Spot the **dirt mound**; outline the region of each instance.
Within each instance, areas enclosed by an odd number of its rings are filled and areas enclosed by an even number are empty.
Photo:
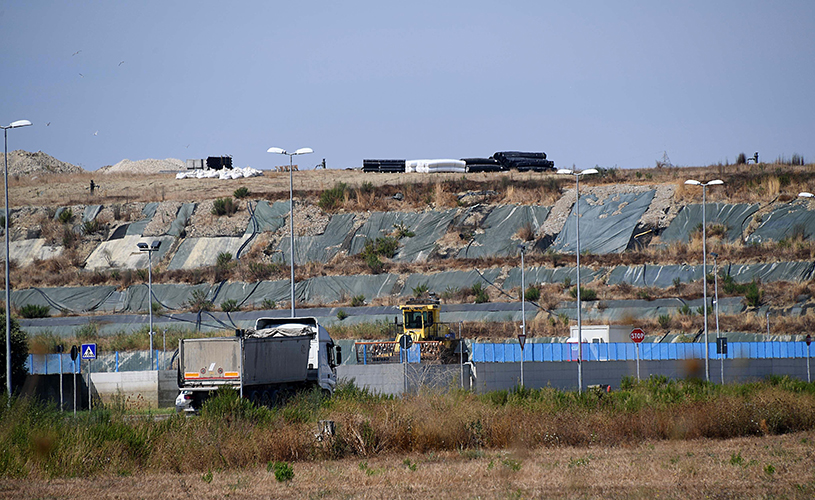
[[[122,160],[114,165],[100,168],[98,172],[105,173],[126,173],[149,174],[155,174],[164,171],[177,171],[185,169],[185,162],[179,159],[169,158],[163,160],[153,159],[149,159],[134,161],[127,159]]]
[[[21,175],[28,176],[47,173],[63,174],[66,173],[81,173],[85,171],[82,168],[65,162],[60,161],[41,151],[33,153],[22,150],[15,150],[9,154],[8,160],[9,164],[9,174],[14,175]],[[0,152],[0,163],[4,165],[5,160]]]

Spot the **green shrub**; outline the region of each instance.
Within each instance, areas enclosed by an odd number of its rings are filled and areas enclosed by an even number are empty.
[[[365,303],[365,296],[363,295],[358,295],[353,297],[351,301],[351,305],[352,307],[356,307],[363,306]]]
[[[238,187],[233,193],[234,198],[238,199],[242,199],[247,197],[251,194],[250,193],[249,189],[246,187]]]
[[[341,321],[342,321],[348,317],[348,313],[346,312],[342,309],[340,309],[337,313],[337,319]]]
[[[371,254],[388,258],[392,258],[398,249],[399,243],[397,239],[391,236],[384,237],[379,237],[374,240],[367,240],[362,252],[363,257]]]
[[[292,480],[294,476],[294,472],[292,466],[286,462],[278,461],[273,462],[269,462],[267,465],[267,469],[269,472],[274,471],[275,479],[279,482],[283,482]]]
[[[46,305],[26,304],[20,308],[19,312],[22,317],[27,319],[36,318],[44,318],[50,316],[50,307]]]
[[[63,224],[67,224],[71,222],[73,218],[73,214],[72,209],[68,208],[59,213],[58,220],[58,221]]]
[[[428,285],[426,283],[422,283],[412,289],[412,291],[414,298],[419,298],[428,293],[429,289]]]
[[[190,293],[190,298],[185,304],[192,312],[206,311],[210,311],[213,305],[211,301],[207,299],[207,292],[200,289],[195,289]]]
[[[240,310],[240,307],[235,299],[228,299],[221,303],[221,308],[223,312],[235,312]]]
[[[535,302],[539,300],[540,296],[540,292],[539,289],[533,286],[529,286],[525,292],[525,299],[529,301]]]
[[[592,301],[597,300],[597,296],[596,291],[590,288],[585,287],[581,286],[580,289],[581,301]],[[570,289],[570,294],[573,298],[577,298],[577,288],[576,286]]]
[[[485,290],[480,282],[477,283],[472,286],[473,293],[475,294],[475,303],[477,304],[490,302],[490,298],[486,290]]]
[[[393,225],[395,238],[400,239],[406,237],[412,237],[416,234],[408,227],[403,223],[400,222]]]
[[[262,310],[263,309],[275,309],[276,307],[276,302],[273,300],[266,298],[261,303]]]
[[[347,188],[346,183],[338,182],[332,188],[322,192],[318,204],[321,209],[328,211],[336,209],[343,202]]]
[[[216,267],[223,270],[226,269],[232,260],[232,254],[227,252],[222,252],[217,255],[216,262]]]
[[[86,235],[90,235],[101,231],[102,227],[98,220],[94,219],[89,221],[85,221],[82,225],[82,232]]]
[[[377,274],[381,273],[384,269],[384,265],[377,255],[373,254],[370,254],[366,256],[365,255],[364,260],[366,264],[369,268],[373,274]]]
[[[758,307],[762,304],[764,291],[759,288],[757,283],[754,281],[746,285],[744,292],[745,296],[745,300],[749,307]]]
[[[661,328],[666,329],[671,329],[670,328],[672,321],[670,314],[662,314],[658,316],[658,323]]]
[[[228,198],[220,198],[216,199],[213,203],[213,207],[211,213],[217,216],[230,216],[234,214],[237,210],[237,206],[233,202],[232,198],[230,197]]]

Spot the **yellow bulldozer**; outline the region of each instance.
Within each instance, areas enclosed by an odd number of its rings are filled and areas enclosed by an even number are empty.
[[[399,362],[403,360],[402,352],[403,348],[418,344],[421,362],[457,363],[460,359],[459,340],[448,324],[440,321],[441,306],[438,299],[432,296],[426,299],[409,299],[405,305],[400,305],[402,324],[396,323],[396,337],[391,341],[356,342],[355,347],[358,362],[362,364]]]

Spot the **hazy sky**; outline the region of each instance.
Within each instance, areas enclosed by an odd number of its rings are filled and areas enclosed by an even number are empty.
[[[309,169],[324,157],[331,168],[360,166],[364,158],[453,158],[487,156],[499,150],[545,151],[558,166],[651,167],[666,151],[673,164],[687,166],[733,161],[739,152],[759,152],[763,161],[796,153],[815,161],[815,1],[533,1],[285,2],[0,0],[0,123],[29,118],[35,126],[9,132],[9,150],[41,151],[91,170],[126,159],[203,158],[212,155],[233,155],[235,165],[265,168],[288,163],[287,158],[265,152],[271,145],[290,150],[308,146],[316,153],[294,161]]]

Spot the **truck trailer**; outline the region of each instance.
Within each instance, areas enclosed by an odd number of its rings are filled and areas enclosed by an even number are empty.
[[[316,318],[259,318],[253,330],[236,330],[235,337],[224,337],[183,339],[179,341],[178,385],[181,392],[177,402],[177,410],[196,411],[212,393],[222,387],[231,387],[258,405],[272,406],[297,392],[318,387],[327,395],[332,395],[337,383],[336,368],[341,362],[341,350],[334,343],[327,331]]]

